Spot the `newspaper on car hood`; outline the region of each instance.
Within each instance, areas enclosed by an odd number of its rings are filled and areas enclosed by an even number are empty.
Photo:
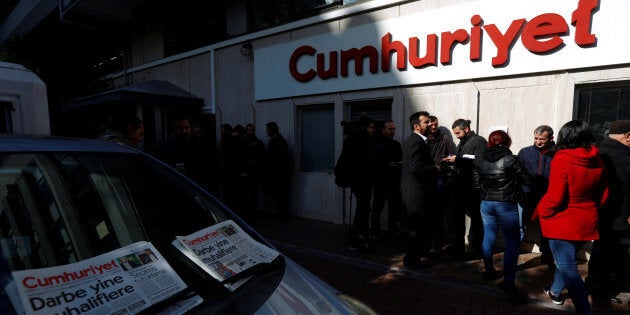
[[[170,297],[185,289],[187,286],[150,242],[138,242],[98,256],[71,264],[46,268],[17,271],[12,272],[15,288],[18,296],[12,296],[13,304],[27,314],[131,314],[136,313]],[[199,304],[201,297],[192,304]],[[189,309],[195,305],[190,305]]]
[[[6,289],[17,312],[25,314],[135,314],[175,295],[188,287],[150,242],[138,242],[92,258],[66,265],[45,268],[16,271],[12,272],[13,280]],[[278,252],[256,241],[246,233],[231,219],[196,232],[187,236],[179,236],[171,243],[210,275],[232,292],[252,277],[245,273],[238,277],[240,273],[262,263],[269,263],[279,256]],[[160,314],[182,314],[201,303],[203,299],[199,295],[189,294],[186,299],[174,302],[174,306],[163,309]]]
[[[230,219],[220,223],[196,232],[187,236],[179,236],[172,244],[199,266],[220,282],[224,282],[244,271],[259,264],[272,262],[280,253],[254,240]],[[226,283],[225,287],[233,291],[245,282],[247,277],[231,283]]]

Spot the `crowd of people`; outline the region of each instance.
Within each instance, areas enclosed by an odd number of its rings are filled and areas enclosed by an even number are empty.
[[[288,146],[286,140],[282,135],[276,122],[266,122],[267,145],[257,137],[254,124],[238,125],[222,124],[220,139],[215,150],[193,125],[193,120],[186,112],[175,112],[171,124],[172,135],[153,154],[159,159],[173,167],[207,190],[213,193],[231,209],[244,218],[251,219],[262,215],[259,210],[272,215],[279,220],[286,220],[289,216],[289,195],[290,162]],[[141,119],[132,116],[127,118],[112,119],[107,122],[103,132],[97,139],[108,142],[112,142],[136,148],[144,135],[144,125]],[[259,196],[265,196],[268,202],[261,204]]]
[[[569,121],[559,129],[556,142],[552,127],[541,125],[534,129],[534,143],[515,154],[510,150],[512,139],[505,130],[493,130],[486,139],[471,130],[471,121],[464,119],[454,121],[450,130],[439,126],[438,118],[420,110],[409,117],[410,135],[400,143],[394,139],[396,127],[393,121],[377,123],[366,117],[345,125],[345,140],[340,158],[348,169],[350,189],[357,202],[349,239],[351,248],[369,253],[374,243],[384,236],[381,227],[381,217],[386,201],[388,237],[399,237],[405,241],[404,267],[425,268],[431,265],[428,252],[443,250],[456,259],[472,254],[480,255],[486,267],[481,279],[488,281],[503,278],[496,286],[518,302],[526,300],[515,284],[521,244],[529,227],[535,227],[540,240],[541,262],[550,266],[554,273],[553,282],[542,289],[554,304],[563,304],[566,289],[578,314],[590,314],[589,294],[593,300],[607,301],[619,291],[619,282],[628,285],[630,280],[630,202],[628,197],[630,173],[630,120],[613,121],[608,135],[600,144],[586,122],[579,120]],[[589,241],[593,241],[587,276],[584,281],[578,270],[578,251]],[[500,229],[505,244],[502,270],[496,269],[493,263],[494,246]],[[469,217],[470,225],[467,240],[466,235],[465,215]],[[450,135],[450,131],[460,140],[456,146]]]
[[[392,121],[376,122],[367,117],[351,122],[343,122],[345,138],[335,174],[343,163],[346,184],[357,201],[349,237],[351,248],[369,253],[374,243],[385,237],[395,237],[404,241],[403,265],[409,268],[424,268],[430,266],[429,252],[445,251],[456,260],[471,254],[482,258],[485,270],[481,277],[486,281],[503,278],[496,286],[521,303],[525,299],[516,286],[517,265],[521,244],[529,227],[537,227],[542,262],[549,265],[554,273],[553,282],[542,289],[554,304],[563,304],[565,288],[578,314],[590,314],[589,298],[607,301],[620,290],[616,283],[630,284],[630,203],[628,196],[630,176],[630,120],[612,121],[608,136],[599,143],[586,122],[575,119],[562,125],[555,140],[553,129],[545,124],[533,130],[534,143],[515,154],[510,150],[512,139],[505,130],[493,130],[486,139],[471,129],[471,120],[456,119],[449,129],[439,125],[438,118],[420,110],[409,117],[410,135],[401,143],[395,140],[396,124]],[[207,189],[215,179],[210,169],[213,158],[218,166],[219,189],[215,193],[232,209],[245,218],[252,218],[259,208],[259,195],[266,195],[278,219],[285,220],[289,215],[289,183],[291,164],[287,142],[274,121],[266,123],[267,144],[257,137],[254,125],[221,125],[221,136],[216,150],[211,150],[194,130],[190,116],[177,114],[172,119],[172,137],[160,146],[156,156]],[[143,139],[144,125],[138,117],[109,122],[99,139],[134,147]],[[578,269],[578,251],[593,240],[587,278],[583,280]],[[499,230],[504,240],[503,267],[499,270],[494,266],[493,255]],[[387,230],[381,227],[381,218],[387,204]],[[471,223],[466,240],[466,215]],[[459,140],[456,146],[451,133]]]

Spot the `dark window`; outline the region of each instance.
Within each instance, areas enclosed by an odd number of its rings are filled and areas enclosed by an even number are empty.
[[[334,163],[334,109],[332,105],[320,107],[311,107],[300,110],[301,120],[301,171],[322,171],[329,172],[333,169]]]
[[[358,121],[361,117],[366,116],[372,119],[375,124],[376,132],[380,132],[380,126],[385,122],[391,120],[391,111],[392,99],[374,99],[370,100],[354,101],[347,103],[347,110],[350,111],[346,113],[346,117],[350,117],[350,121]]]
[[[212,3],[212,10],[207,8],[208,4],[204,1],[188,0],[183,0],[174,5],[169,5],[165,6],[163,16],[163,34],[165,50],[165,56],[169,56],[209,45],[218,42],[227,38],[225,16],[225,9],[223,1],[216,1]]]
[[[577,88],[578,118],[587,121],[594,131],[599,141],[607,136],[609,131],[611,122],[620,119],[630,119],[630,83],[626,82],[625,85],[620,85],[601,87],[585,86]]]
[[[265,1],[250,1],[251,12],[251,16],[253,31],[259,30],[293,21],[303,18],[316,15],[327,9],[335,7],[344,3],[344,0],[269,0]],[[351,3],[357,1],[350,1]]]

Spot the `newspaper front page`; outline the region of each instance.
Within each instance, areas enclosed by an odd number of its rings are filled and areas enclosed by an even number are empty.
[[[172,244],[217,280],[222,282],[260,263],[269,263],[279,256],[278,252],[256,241],[246,233],[232,220],[227,220],[187,236],[179,236]],[[231,292],[248,280],[242,279],[231,284],[225,284]]]
[[[150,242],[138,242],[114,251],[72,264],[46,268],[17,271],[12,273],[22,305],[22,309],[28,314],[134,314],[172,296],[186,288],[187,286]],[[195,305],[201,303],[199,299]]]

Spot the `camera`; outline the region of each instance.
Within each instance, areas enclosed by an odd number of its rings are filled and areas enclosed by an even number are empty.
[[[341,121],[340,123],[343,128],[343,134],[346,135],[351,136],[360,134],[362,130],[361,126],[359,121],[352,121],[354,122],[346,121]]]

